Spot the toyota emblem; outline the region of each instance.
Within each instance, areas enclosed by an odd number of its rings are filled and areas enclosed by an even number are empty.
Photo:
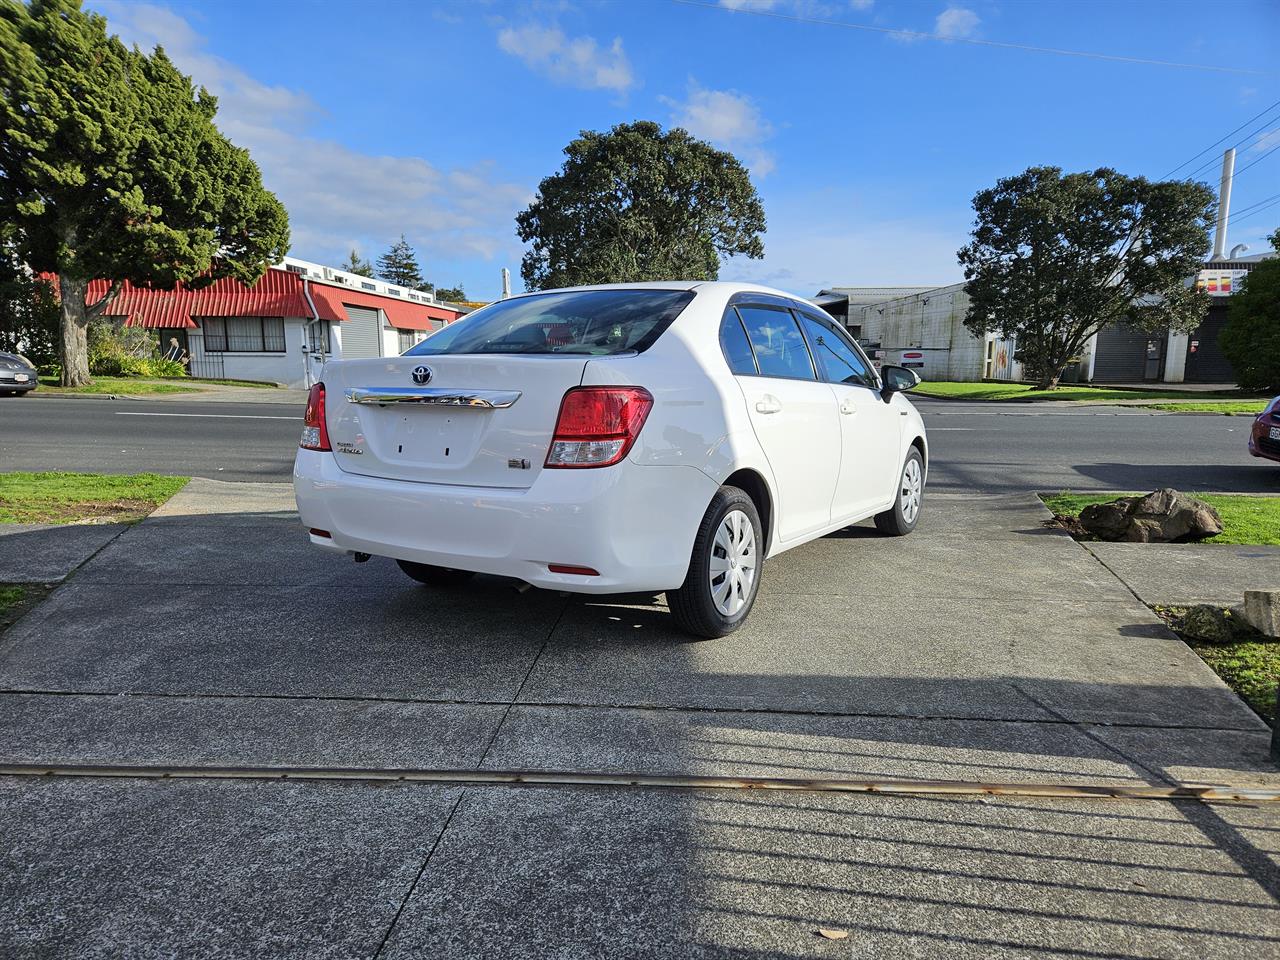
[[[412,371],[412,379],[417,384],[426,384],[432,379],[432,372],[430,368],[424,365],[418,365]]]

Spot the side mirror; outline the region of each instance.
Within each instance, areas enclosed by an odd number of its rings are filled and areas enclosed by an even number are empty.
[[[920,377],[911,369],[897,365],[885,365],[881,368],[882,388],[882,395],[886,401],[895,393],[909,391],[920,383]]]

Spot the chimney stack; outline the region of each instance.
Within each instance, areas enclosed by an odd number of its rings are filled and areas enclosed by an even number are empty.
[[[505,300],[511,296],[510,279],[510,271],[505,267],[501,269],[502,285],[502,291],[501,298]]]
[[[1225,260],[1225,252],[1235,157],[1235,148],[1229,148],[1224,152],[1215,235],[1212,258],[1213,261]]]

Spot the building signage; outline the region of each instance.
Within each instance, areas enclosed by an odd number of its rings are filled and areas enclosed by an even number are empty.
[[[1212,296],[1228,296],[1239,290],[1239,282],[1249,271],[1238,269],[1230,270],[1202,270],[1197,274],[1196,288]]]

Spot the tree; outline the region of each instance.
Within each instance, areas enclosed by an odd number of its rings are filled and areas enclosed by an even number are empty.
[[[218,101],[177,70],[159,46],[149,55],[107,34],[105,18],[81,11],[80,0],[34,0],[0,4],[0,222],[15,225],[21,256],[36,273],[57,273],[61,308],[62,384],[87,384],[86,330],[90,318],[101,314],[124,282],[169,289],[181,282],[200,287],[227,275],[251,284],[288,250],[288,226],[285,208],[262,186],[260,172],[246,152],[233,146],[213,125]],[[86,306],[87,283],[95,277],[114,281],[106,296]]]
[[[1226,324],[1220,336],[1220,345],[1235,372],[1238,383],[1242,388],[1274,391],[1280,388],[1280,256],[1259,262],[1244,278],[1240,291],[1230,297]],[[1280,228],[1269,238],[1275,251],[1280,254]]]
[[[373,268],[369,261],[361,258],[356,250],[351,249],[348,260],[339,267],[343,271],[360,276],[371,278],[374,276]]]
[[[402,233],[399,241],[393,244],[377,261],[377,275],[383,280],[416,290],[430,291],[432,287],[424,281],[415,252]]]
[[[1209,300],[1189,284],[1208,249],[1208,226],[1214,210],[1214,195],[1204,184],[1181,181],[1155,182],[1105,169],[1064,175],[1058,167],[1033,167],[978,193],[973,200],[976,219],[971,242],[959,251],[971,304],[964,324],[978,337],[992,331],[1016,340],[1016,356],[1042,389],[1055,389],[1063,370],[1092,335],[1108,325],[1123,322],[1148,330],[1189,330],[1201,322]]]
[[[747,171],[732,154],[719,150],[676,127],[664,133],[656,122],[639,121],[615,126],[606,133],[584,131],[563,150],[567,158],[558,173],[541,180],[535,200],[515,218],[520,239],[533,245],[522,258],[521,275],[528,290],[598,283],[677,279],[717,279],[721,256],[763,257],[764,210]]]
[[[0,351],[18,353],[26,357],[38,367],[47,367],[57,362],[60,314],[52,284],[32,275],[20,258],[13,240],[0,239]]]
[[[462,287],[459,286],[454,288],[435,288],[434,295],[437,300],[454,303],[466,302],[466,295]]]

